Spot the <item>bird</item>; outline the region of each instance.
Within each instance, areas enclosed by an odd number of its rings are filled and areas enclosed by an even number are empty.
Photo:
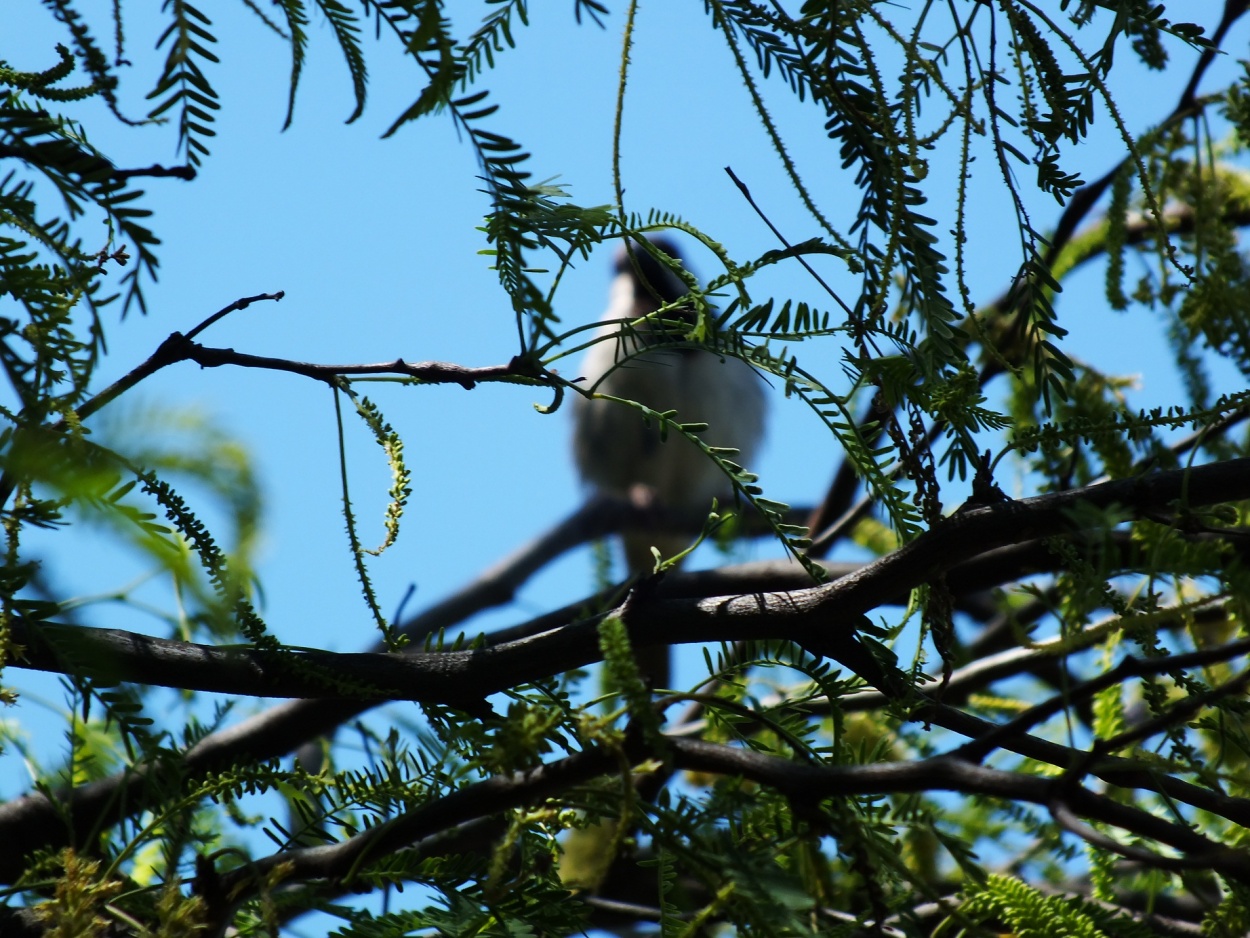
[[[699,438],[709,446],[737,448],[736,462],[747,465],[758,450],[765,428],[764,381],[748,363],[712,349],[673,344],[683,336],[674,326],[656,322],[636,325],[631,332],[622,327],[666,305],[678,303],[689,292],[686,283],[657,254],[684,266],[680,252],[671,240],[658,236],[617,249],[608,306],[580,372],[585,390],[638,402],[658,412],[675,411],[677,422],[708,424]],[[574,401],[573,453],[579,476],[595,493],[626,499],[640,507],[686,514],[711,510],[713,498],[723,503],[733,497],[733,486],[723,470],[684,435],[671,431],[663,441],[655,421],[647,422],[639,411],[616,401],[578,396]],[[624,554],[631,574],[648,575],[654,567],[653,545],[667,558],[686,546],[690,538],[679,534],[633,531],[623,537]],[[643,649],[638,656],[639,667],[654,688],[670,686],[669,648]],[[693,307],[679,307],[663,315],[667,323],[693,319]]]

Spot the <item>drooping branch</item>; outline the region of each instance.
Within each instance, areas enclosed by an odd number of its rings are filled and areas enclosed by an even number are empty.
[[[619,768],[619,759],[607,749],[595,748],[526,771],[495,776],[472,784],[336,844],[280,852],[222,875],[221,884],[229,894],[248,884],[263,882],[264,874],[277,865],[290,870],[288,878],[296,880],[345,877],[372,859],[381,858],[397,850],[410,847],[424,839],[474,820],[547,797]]]

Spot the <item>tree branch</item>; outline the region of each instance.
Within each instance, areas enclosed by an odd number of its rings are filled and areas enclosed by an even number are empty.
[[[700,740],[670,739],[664,744],[675,769],[738,777],[771,787],[791,800],[816,807],[824,799],[934,791],[974,794],[1047,806],[1062,826],[1077,828],[1083,837],[1092,830],[1078,819],[1094,820],[1172,847],[1186,856],[1173,862],[1150,851],[1136,850],[1132,858],[1164,867],[1202,865],[1250,886],[1250,856],[1245,851],[1224,847],[1190,829],[1058,779],[982,767],[947,755],[909,762],[860,765],[814,765]],[[372,861],[474,820],[536,801],[620,768],[616,754],[598,747],[527,771],[497,776],[466,786],[336,844],[281,851],[220,876],[220,889],[238,897],[265,882],[265,875],[281,865],[285,881],[315,879],[347,882]],[[637,741],[628,747],[630,760],[637,763],[653,757]]]
[[[859,672],[860,658],[851,648],[858,617],[990,549],[1062,534],[1072,528],[1071,512],[1079,505],[1122,509],[1139,515],[1157,510],[1186,495],[1192,507],[1250,498],[1250,459],[1241,459],[987,506],[955,514],[909,544],[830,583],[801,589],[693,599],[667,598],[639,590],[606,614],[626,621],[634,647],[716,641],[792,639]],[[95,677],[221,693],[287,697],[355,697],[320,672],[359,686],[359,699],[390,698],[463,705],[517,684],[531,682],[600,660],[597,629],[599,616],[549,631],[466,651],[420,652],[402,655],[288,650],[278,655],[247,647],[224,648],[149,637],[117,630],[99,630],[15,620],[14,636],[28,651],[18,666],[43,670],[84,672]],[[553,535],[561,540],[568,537],[563,525]],[[841,660],[848,653],[856,664]]]

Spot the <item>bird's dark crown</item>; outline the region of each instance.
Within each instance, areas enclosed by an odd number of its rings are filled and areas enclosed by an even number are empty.
[[[664,304],[675,302],[688,292],[686,285],[669,269],[649,253],[646,248],[635,241],[632,252],[623,245],[617,251],[614,267],[616,274],[629,273],[636,281],[636,288],[659,299]],[[650,245],[680,262],[683,258],[674,243],[665,237],[658,236],[646,238]]]

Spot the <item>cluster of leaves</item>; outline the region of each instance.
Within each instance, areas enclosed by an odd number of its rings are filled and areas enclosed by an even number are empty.
[[[1235,161],[1250,133],[1250,77],[1204,99],[1193,91],[1244,4],[1230,2],[1212,37],[1143,0],[1060,4],[1066,24],[1029,0],[892,10],[872,0],[807,0],[798,16],[743,0],[707,0],[710,33],[727,44],[771,144],[818,235],[742,261],[693,224],[668,212],[626,213],[618,170],[616,206],[581,207],[529,172],[530,153],[504,132],[485,81],[530,25],[526,0],[491,0],[482,23],[462,36],[438,0],[276,0],[274,16],[245,3],[290,49],[289,124],[318,14],[346,59],[358,118],[368,91],[366,28],[413,60],[422,88],[389,129],[447,114],[471,145],[491,207],[482,230],[517,328],[518,353],[501,377],[586,394],[550,370],[578,341],[560,330],[553,301],[565,268],[607,238],[683,231],[724,269],[679,302],[695,313],[670,343],[746,360],[803,403],[847,454],[823,507],[802,527],[730,450],[708,446],[684,415],[620,400],[663,431],[695,442],[802,569],[726,570],[712,587],[679,575],[603,592],[482,639],[460,626],[588,532],[559,527],[542,548],[428,613],[390,623],[371,584],[366,560],[395,542],[412,486],[399,436],[346,374],[335,377],[392,468],[383,544],[365,548],[344,477],[344,519],[365,603],[383,638],[373,656],[317,656],[278,643],[252,605],[247,558],[260,507],[244,456],[202,431],[195,461],[145,443],[95,443],[81,422],[118,394],[92,386],[109,303],[142,309],[158,263],[134,178],[194,174],[215,131],[217,43],[209,17],[183,0],[166,2],[149,121],[171,124],[187,164],[178,170],[117,168],[60,109],[94,99],[124,122],[117,95],[127,13],[114,5],[111,59],[71,0],[51,0],[67,40],[42,72],[0,65],[0,158],[16,167],[0,181],[0,353],[15,401],[0,411],[0,509],[5,531],[0,658],[64,671],[70,697],[68,762],[27,797],[0,807],[0,837],[21,847],[0,868],[21,903],[6,921],[60,933],[270,932],[315,910],[343,920],[342,935],[567,933],[648,922],[685,935],[725,928],[772,934],[1154,934],[1172,927],[1243,934],[1250,909],[1245,659],[1247,471],[1233,431],[1250,413],[1246,394],[1218,395],[1213,362],[1250,370],[1250,274],[1237,234],[1250,220],[1250,191]],[[169,617],[169,642],[93,635],[65,622],[70,605],[46,596],[21,539],[30,528],[64,526],[86,511],[149,550],[189,602]],[[1083,263],[1105,261],[1111,307],[1161,320],[1186,395],[1169,409],[1131,411],[1125,381],[1065,351],[1060,286]],[[1160,70],[1177,42],[1202,53],[1177,108],[1148,133],[1129,133],[1111,94],[1126,42],[1145,66]],[[990,301],[977,305],[968,273],[972,165],[994,167],[1019,244]],[[812,108],[842,169],[836,200],[805,180],[765,100],[785,91]],[[637,645],[711,640],[706,679],[694,691],[654,695],[632,658]],[[227,726],[228,707],[200,725],[194,691],[241,687],[258,677],[293,681],[311,697]],[[363,757],[355,766],[336,730],[387,699],[420,700],[423,719],[381,733],[357,719]],[[209,484],[236,523],[233,550],[224,548],[171,481],[181,474]],[[829,297],[826,307],[756,293],[754,277],[781,264],[806,271]],[[1097,114],[1120,134],[1121,157],[1093,184],[1075,169]],[[343,899],[350,890],[393,894],[409,885],[405,908],[373,912]],[[182,727],[154,717],[161,682],[187,691]],[[997,487],[1005,465],[1039,498],[1015,506]],[[840,567],[821,558],[850,540],[876,560]],[[807,349],[841,342],[841,372],[827,375]],[[595,0],[575,0],[574,16],[602,26],[609,11]],[[587,663],[603,660],[610,680],[590,703]],[[1200,453],[1213,462],[1204,482],[1191,488],[1184,467]],[[1203,116],[1218,109],[1237,137],[1217,142]],[[84,247],[78,231],[103,218],[109,240]],[[630,5],[620,65],[624,99],[635,8]],[[246,647],[205,651],[188,643],[201,636]],[[849,304],[813,265],[854,286]],[[954,185],[937,168],[943,147],[952,155]],[[117,290],[106,283],[134,254]]]

